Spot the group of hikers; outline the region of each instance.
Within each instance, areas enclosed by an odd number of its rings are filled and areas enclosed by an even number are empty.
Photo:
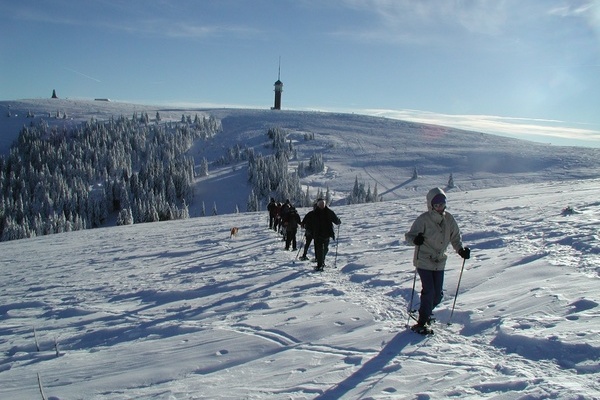
[[[455,219],[446,209],[447,194],[440,188],[433,188],[427,194],[427,211],[418,216],[405,236],[406,243],[415,246],[413,264],[420,279],[422,287],[417,322],[410,329],[421,334],[432,334],[431,324],[433,309],[442,301],[443,291],[444,271],[447,259],[446,251],[449,245],[465,260],[470,258],[470,249],[463,246],[461,232]],[[305,243],[301,260],[307,260],[307,251],[313,240],[317,265],[314,270],[321,271],[325,268],[325,258],[328,252],[330,240],[335,238],[333,224],[340,225],[341,221],[332,209],[328,208],[324,199],[319,198],[302,220],[297,211],[287,199],[284,204],[276,203],[273,197],[267,207],[269,214],[269,228],[282,233],[286,250],[297,250],[296,235],[299,226],[305,229]]]
[[[305,241],[303,253],[299,260],[307,260],[307,253],[311,243],[314,241],[314,251],[317,264],[315,268],[316,271],[323,271],[325,264],[325,258],[329,250],[330,239],[335,239],[335,233],[333,228],[333,224],[340,225],[341,221],[334,211],[327,207],[325,200],[322,198],[317,199],[312,210],[307,213],[302,220],[294,206],[287,200],[282,205],[275,202],[274,198],[273,197],[267,207],[269,214],[269,228],[281,233],[285,242],[285,249],[289,251],[292,246],[292,251],[296,251],[297,247],[296,234],[299,226],[304,229]]]

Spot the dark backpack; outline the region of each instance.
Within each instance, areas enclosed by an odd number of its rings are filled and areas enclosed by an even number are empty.
[[[296,230],[297,230],[299,219],[300,219],[298,214],[296,210],[294,209],[289,212],[287,216],[287,230],[291,231]]]

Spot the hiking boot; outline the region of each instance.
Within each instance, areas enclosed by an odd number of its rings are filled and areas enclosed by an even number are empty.
[[[299,260],[304,261],[308,260],[308,257],[304,255],[300,257]]]
[[[411,327],[411,330],[416,333],[423,335],[431,335],[433,334],[433,330],[427,325],[419,323],[417,323]]]

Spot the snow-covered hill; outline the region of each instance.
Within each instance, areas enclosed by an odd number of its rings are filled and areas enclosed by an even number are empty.
[[[312,273],[312,264],[295,260],[297,252],[286,252],[278,235],[267,228],[267,212],[220,215],[177,221],[96,229],[0,243],[0,399],[42,399],[59,399],[432,399],[455,398],[508,399],[600,399],[600,299],[597,288],[600,275],[600,185],[597,149],[562,148],[449,129],[357,115],[260,110],[182,110],[99,102],[59,100],[72,123],[89,118],[160,110],[163,119],[204,112],[221,117],[224,130],[212,143],[192,149],[196,157],[216,156],[233,143],[263,146],[266,129],[275,125],[290,130],[301,158],[322,151],[328,171],[306,179],[305,184],[330,186],[339,200],[351,189],[356,176],[368,183],[376,182],[386,202],[348,206],[336,202],[332,207],[343,220],[323,273]],[[456,295],[462,263],[458,255],[450,255],[445,285],[445,299],[436,312],[435,336],[424,338],[405,329],[414,273],[411,264],[413,248],[403,243],[404,235],[415,217],[425,209],[425,192],[433,186],[445,186],[451,172],[457,187],[449,191],[449,210],[457,219],[473,255],[465,264],[457,299]],[[212,195],[222,213],[246,197],[244,164],[215,171],[198,182],[197,197],[210,205]],[[8,142],[6,126],[28,123],[17,119],[30,109],[37,116],[60,103],[37,100],[11,103],[11,118],[0,110],[2,144]],[[303,132],[315,132],[315,140],[305,142]],[[229,239],[229,229],[239,226],[239,236]],[[418,167],[420,177],[411,180],[413,168]],[[454,299],[457,307],[449,319]]]
[[[373,189],[377,185],[378,192],[386,200],[401,199],[424,193],[434,186],[446,186],[452,173],[457,191],[506,186],[516,183],[540,182],[549,179],[558,180],[597,177],[600,170],[600,150],[595,148],[559,147],[480,133],[363,115],[279,110],[215,109],[194,109],[97,101],[52,99],[0,102],[0,150],[5,154],[21,127],[30,123],[34,119],[26,117],[29,112],[51,124],[69,127],[92,118],[103,120],[122,115],[130,117],[135,113],[148,113],[151,118],[159,112],[163,123],[170,120],[181,120],[182,115],[213,115],[222,120],[223,133],[208,142],[199,142],[190,152],[199,164],[204,156],[209,161],[216,160],[234,145],[254,148],[257,153],[269,154],[267,130],[274,127],[284,128],[294,143],[298,158],[290,162],[292,168],[300,161],[307,162],[313,154],[322,154],[326,165],[326,172],[302,179],[301,183],[314,190],[330,188],[335,204],[345,204],[345,198],[353,188],[356,179]],[[246,163],[211,168],[209,177],[199,178],[196,187],[195,203],[190,206],[190,216],[200,216],[203,202],[208,213],[215,204],[219,214],[232,213],[237,209],[245,211],[249,193]],[[420,175],[418,180],[412,179],[415,167]],[[314,140],[305,140],[305,134],[314,134]]]
[[[405,329],[413,276],[412,248],[403,244],[403,234],[426,203],[421,196],[375,204],[333,207],[342,220],[338,239],[328,256],[328,269],[322,273],[311,272],[311,264],[295,260],[296,252],[286,252],[276,233],[266,228],[266,213],[233,214],[167,222],[98,229],[0,243],[2,287],[0,294],[0,399],[39,399],[38,373],[47,399],[418,399],[467,398],[498,399],[600,399],[600,300],[597,289],[600,270],[598,179],[522,185],[449,194],[449,207],[463,228],[465,243],[473,248],[473,258],[466,262],[454,314],[450,321],[462,260],[451,254],[446,275],[446,296],[437,313],[436,335],[427,339]],[[239,236],[229,239],[229,228],[239,226]],[[564,216],[561,209],[568,204],[575,212]]]

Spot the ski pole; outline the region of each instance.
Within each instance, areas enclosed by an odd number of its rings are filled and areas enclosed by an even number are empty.
[[[337,261],[338,251],[339,233],[340,225],[338,225],[337,228],[336,245],[336,250],[334,262],[334,268],[337,268]]]
[[[406,326],[409,327],[410,325],[410,321],[412,310],[413,301],[416,283],[417,269],[415,268],[413,280],[412,290],[411,293],[411,297],[408,309],[408,313],[407,322]]]
[[[465,264],[466,259],[463,258],[462,266],[461,269],[458,282],[455,296],[450,316],[447,324],[450,325],[451,323],[450,321],[453,315],[453,314],[455,307],[461,281]]]
[[[416,266],[415,268],[413,282],[410,301],[408,309],[408,313],[407,322],[406,326],[409,327],[410,323],[410,319],[412,311],[414,295],[416,283],[417,270]],[[420,250],[420,246],[417,246],[416,257],[415,257],[418,261],[418,258]]]

